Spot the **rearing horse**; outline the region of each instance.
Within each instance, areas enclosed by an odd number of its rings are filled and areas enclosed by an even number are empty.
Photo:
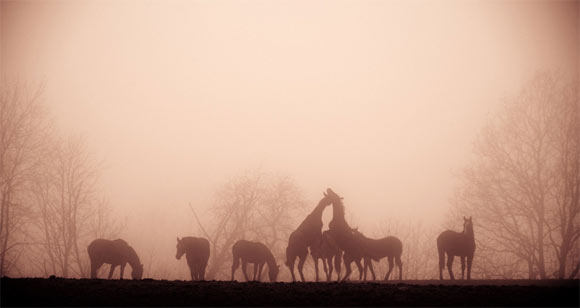
[[[294,273],[294,265],[297,257],[299,260],[298,269],[302,282],[304,282],[303,269],[304,263],[308,254],[308,248],[311,248],[319,244],[322,238],[322,229],[323,225],[322,218],[322,214],[325,208],[331,204],[331,200],[327,194],[323,193],[324,197],[320,201],[316,207],[304,220],[295,231],[291,233],[286,251],[286,260],[285,264],[288,266],[291,273],[293,282],[296,281]],[[318,271],[316,267],[316,276],[318,281]]]
[[[464,217],[464,229],[462,233],[457,232],[450,230],[443,231],[437,238],[437,245],[439,256],[439,266],[440,280],[443,280],[443,269],[445,266],[445,254],[447,254],[447,267],[451,281],[455,279],[452,271],[452,267],[454,256],[459,256],[461,260],[462,274],[462,279],[464,279],[465,263],[465,258],[467,258],[467,280],[471,279],[471,268],[475,250],[476,247],[474,239],[474,235],[472,218],[470,215],[469,219]]]
[[[337,194],[332,189],[328,188],[326,194],[331,200],[333,208],[333,217],[329,224],[329,228],[333,233],[336,243],[340,249],[344,251],[344,255],[343,257],[347,274],[342,278],[342,282],[348,279],[351,271],[350,269],[350,265],[354,260],[359,268],[359,276],[362,277],[362,266],[360,265],[360,261],[364,256],[364,248],[362,242],[358,240],[354,234],[354,229],[351,228],[346,221],[345,216],[345,209],[342,200],[344,199]]]

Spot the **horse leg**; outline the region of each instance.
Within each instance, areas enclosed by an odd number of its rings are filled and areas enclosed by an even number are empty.
[[[305,279],[303,273],[303,269],[306,258],[306,255],[302,255],[304,256],[299,256],[298,270],[301,278],[302,282],[305,282]]]
[[[246,281],[250,281],[247,275],[246,269],[247,265],[248,262],[244,260],[242,260],[242,271],[246,280]]]
[[[462,280],[464,279],[465,265],[465,256],[460,256],[462,278]]]
[[[355,260],[355,264],[356,264],[359,271],[359,281],[362,280],[363,271],[363,267],[361,263],[361,262],[360,258],[359,260]]]
[[[201,261],[199,261],[196,263],[195,270],[196,274],[196,278],[198,281],[202,280],[202,265]]]
[[[364,263],[364,269],[363,278],[365,282],[367,278],[367,272],[369,264],[368,263],[367,258],[365,258],[363,259]]]
[[[256,261],[256,263],[254,263],[253,272],[253,281],[256,281],[257,277],[257,274],[259,265]]]
[[[90,275],[91,279],[95,279],[97,278],[97,274],[98,270],[102,265],[103,263],[98,264],[93,262],[91,262],[91,271]]]
[[[342,253],[341,253],[334,256],[335,267],[337,274],[337,281],[340,281],[341,267],[341,265]]]
[[[207,265],[207,261],[204,261],[201,268],[201,279],[204,280],[205,280],[205,274]]]
[[[439,264],[440,281],[441,280],[443,280],[443,274],[442,276],[443,269],[445,265],[445,253],[438,243]]]
[[[294,271],[294,265],[296,256],[292,256],[287,260],[287,264],[285,264],[289,267],[290,273],[291,271],[292,281],[294,282],[296,281]]]
[[[124,271],[126,264],[127,263],[124,263],[120,265],[120,280],[123,280]]]
[[[195,270],[195,264],[191,265],[189,265],[189,273],[191,276],[191,281],[195,281],[197,280],[197,276]]]
[[[451,280],[455,280],[454,277],[452,270],[452,267],[454,256],[448,253],[447,256],[448,256],[447,263],[448,270],[450,277]]]
[[[471,255],[467,257],[467,279],[470,280],[471,280],[471,270],[473,258],[473,255]]]
[[[234,281],[235,273],[235,272],[239,266],[240,258],[236,256],[234,256],[233,265],[232,263],[231,272],[231,281]]]
[[[113,264],[111,264],[110,271],[108,277],[108,279],[111,279],[112,276],[115,268],[117,266]]]
[[[318,258],[313,256],[315,268],[316,282],[320,281],[319,280],[319,271],[318,262]]]
[[[389,256],[388,259],[389,268],[387,273],[384,279],[386,281],[388,280],[392,270],[393,266],[393,257],[391,256]]]
[[[398,255],[395,259],[396,262],[399,269],[399,280],[402,280],[402,269],[403,265],[401,259],[400,255],[399,257]]]
[[[369,262],[369,268],[371,273],[373,277],[373,281],[377,279],[376,278],[375,272],[373,266],[372,259],[370,258],[368,258]]]
[[[261,263],[258,270],[258,281],[261,281],[261,278],[263,270],[264,263]]]
[[[325,264],[325,270],[327,277],[327,281],[328,283],[331,279],[332,273],[333,272],[332,257],[328,257],[324,259],[325,261],[324,266]],[[328,267],[327,269],[327,265],[328,263]]]
[[[346,271],[345,277],[343,277],[342,281],[347,281],[352,271],[351,266],[351,261],[349,260],[347,261],[346,259],[344,260]],[[340,279],[340,274],[339,276],[339,281]]]

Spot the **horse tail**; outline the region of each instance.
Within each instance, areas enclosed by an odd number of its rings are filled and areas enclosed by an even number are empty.
[[[443,269],[444,268],[445,260],[445,251],[443,247],[441,236],[440,235],[437,239],[437,245],[439,260],[439,269]]]
[[[401,241],[398,239],[397,238],[398,245],[397,250],[395,255],[395,259],[396,263],[399,267],[402,267],[402,263],[401,258],[403,249],[403,245]]]
[[[238,252],[238,246],[236,245],[237,243],[232,246],[232,251],[233,261],[232,268],[236,268],[236,270],[239,266],[240,260],[240,256]]]

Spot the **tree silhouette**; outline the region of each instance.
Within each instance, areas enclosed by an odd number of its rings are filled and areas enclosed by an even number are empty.
[[[216,193],[215,202],[211,209],[214,220],[214,227],[206,234],[212,246],[207,275],[208,279],[227,278],[231,269],[232,254],[231,249],[233,244],[238,240],[243,239],[263,242],[272,252],[277,259],[283,259],[285,246],[289,235],[295,226],[297,212],[301,212],[305,207],[301,194],[294,182],[289,177],[272,175],[256,170],[251,170],[232,179],[221,187]]]
[[[486,272],[496,265],[496,272],[519,273],[522,266],[526,266],[528,278],[565,277],[566,272],[573,274],[573,268],[579,261],[572,251],[578,250],[578,239],[580,231],[579,215],[580,177],[580,119],[577,76],[569,82],[562,76],[547,72],[539,72],[527,83],[517,97],[507,100],[502,111],[493,118],[482,131],[475,145],[475,162],[461,174],[463,182],[454,201],[456,207],[455,216],[469,215],[474,217],[475,227],[478,231],[477,244],[485,259],[485,253],[495,255],[488,260],[496,264],[477,262],[478,266],[489,266],[484,269],[480,267],[478,271]],[[503,260],[505,268],[498,270],[498,260]]]

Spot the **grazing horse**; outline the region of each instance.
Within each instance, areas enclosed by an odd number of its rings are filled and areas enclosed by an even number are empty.
[[[322,237],[322,229],[323,225],[322,218],[322,214],[324,209],[332,203],[327,193],[323,193],[324,197],[320,201],[316,207],[304,220],[295,231],[291,233],[286,251],[286,260],[285,264],[288,266],[291,273],[293,282],[297,281],[294,274],[294,266],[296,258],[299,258],[298,269],[302,282],[305,281],[303,273],[303,269],[304,263],[308,254],[308,249],[319,244]]]
[[[389,265],[389,269],[383,280],[388,280],[393,268],[393,266],[395,261],[399,271],[399,280],[402,280],[402,263],[401,259],[402,249],[402,243],[398,238],[391,236],[379,239],[372,239],[367,237],[356,229],[353,230],[354,238],[358,241],[360,241],[364,257],[364,280],[366,280],[367,269],[370,269],[373,279],[376,280],[376,278],[372,264],[372,260],[379,262],[382,258],[387,257]]]
[[[192,281],[199,280],[205,280],[205,272],[210,254],[210,245],[208,240],[204,238],[190,237],[184,237],[180,240],[177,236],[177,247],[176,259],[179,260],[185,253],[192,279]]]
[[[314,261],[316,272],[316,281],[319,281],[318,272],[318,259],[322,259],[322,262],[327,279],[328,282],[332,279],[333,267],[333,260],[335,269],[336,267],[337,276],[337,280],[340,280],[341,263],[342,251],[338,246],[332,234],[334,232],[327,230],[322,233],[322,237],[320,242],[318,245],[311,247],[311,254]]]
[[[247,277],[246,269],[247,263],[254,263],[254,273],[253,280],[261,281],[261,277],[264,263],[268,263],[268,270],[270,282],[275,282],[279,272],[279,268],[272,253],[263,243],[244,240],[238,240],[232,247],[233,262],[232,267],[232,281],[234,280],[235,272],[239,266],[241,259],[242,267],[242,271],[247,282],[251,280]]]
[[[120,279],[123,279],[124,270],[127,263],[129,263],[132,269],[132,273],[131,274],[133,279],[141,279],[143,274],[143,267],[134,249],[121,239],[114,240],[96,239],[88,245],[87,249],[91,265],[91,271],[90,275],[91,279],[97,278],[97,271],[104,263],[111,264],[108,279],[111,279],[115,268],[120,265]]]
[[[464,279],[465,263],[465,258],[467,258],[467,280],[471,279],[471,268],[475,250],[476,247],[474,239],[474,235],[472,217],[468,219],[464,217],[464,229],[462,233],[457,232],[450,230],[443,231],[437,238],[437,245],[439,257],[439,266],[440,280],[443,280],[443,269],[445,265],[445,254],[447,254],[447,266],[449,274],[451,280],[454,280],[454,276],[452,271],[452,267],[454,256],[459,256],[461,261],[462,273],[462,279]]]

